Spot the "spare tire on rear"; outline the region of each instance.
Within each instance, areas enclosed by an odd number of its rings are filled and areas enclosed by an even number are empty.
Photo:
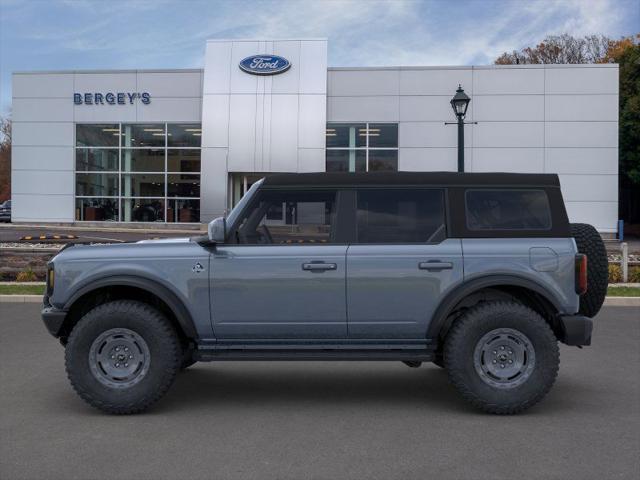
[[[580,304],[579,313],[589,317],[594,317],[600,310],[606,295],[608,284],[608,259],[604,243],[600,235],[594,227],[588,224],[575,223],[571,225],[571,233],[577,245],[578,252],[587,256],[587,290],[585,294],[580,297]]]

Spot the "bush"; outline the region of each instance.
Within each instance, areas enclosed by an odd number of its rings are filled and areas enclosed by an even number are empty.
[[[631,283],[640,283],[640,266],[631,266],[633,267],[629,267],[628,280]]]
[[[618,283],[622,281],[622,270],[619,264],[613,264],[609,263],[608,268],[609,283]]]
[[[37,280],[37,276],[35,272],[30,268],[27,268],[27,269],[23,271],[18,273],[16,277],[16,281],[21,282],[32,282]]]
[[[608,266],[609,279],[609,283],[619,283],[623,281],[622,274],[622,270],[620,264],[617,263],[613,264],[610,263]],[[628,283],[640,283],[640,266],[629,266],[628,275]]]

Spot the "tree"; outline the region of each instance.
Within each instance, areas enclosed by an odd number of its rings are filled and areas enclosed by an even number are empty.
[[[620,189],[620,217],[631,223],[640,223],[640,34],[615,40],[595,35],[578,38],[565,34],[558,36],[549,36],[533,48],[529,47],[504,53],[495,60],[495,64],[504,65],[512,64],[593,63],[619,63],[619,157]]]
[[[0,117],[0,202],[10,198],[11,194],[11,184],[10,180],[11,176],[11,123],[10,119]]]
[[[501,65],[522,64],[571,64],[600,63],[606,55],[612,41],[607,37],[600,35],[593,35],[577,38],[567,34],[548,36],[540,43],[534,47],[526,47],[519,51],[505,52],[495,60],[495,64]]]

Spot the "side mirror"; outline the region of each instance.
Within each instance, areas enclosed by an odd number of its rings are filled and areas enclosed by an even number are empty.
[[[208,225],[208,236],[210,241],[214,243],[224,243],[226,236],[226,219],[223,217],[219,217],[211,221]]]

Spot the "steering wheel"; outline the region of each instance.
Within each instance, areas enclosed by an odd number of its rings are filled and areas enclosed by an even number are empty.
[[[264,238],[268,244],[273,244],[273,238],[269,230],[265,224],[263,224],[259,226],[258,231]]]

